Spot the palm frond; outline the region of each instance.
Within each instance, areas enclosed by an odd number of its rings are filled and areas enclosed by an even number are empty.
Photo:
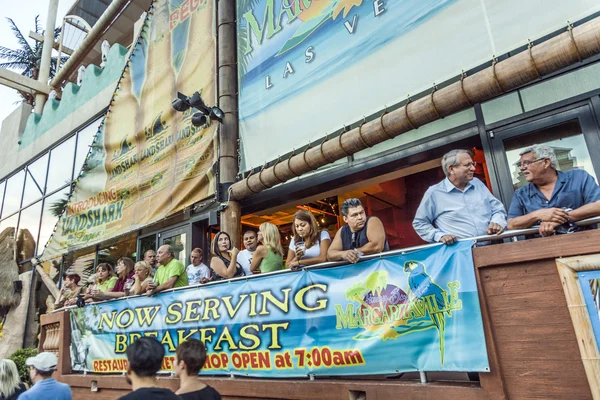
[[[14,62],[10,62],[0,63],[0,68],[11,69],[24,70],[28,67],[27,63],[25,63],[17,61],[12,61]]]
[[[36,15],[34,20],[35,22],[35,32],[39,34],[43,34],[42,31],[42,29],[39,22],[40,17],[39,13],[38,15]]]
[[[49,210],[52,216],[59,217],[61,216],[64,209],[66,208],[68,200],[68,195],[65,195],[65,197],[56,201],[52,203],[51,204]]]
[[[25,38],[15,23],[11,18],[6,18],[9,22],[9,26],[11,30],[15,36],[22,50],[24,50],[33,53],[33,52],[29,43]]]

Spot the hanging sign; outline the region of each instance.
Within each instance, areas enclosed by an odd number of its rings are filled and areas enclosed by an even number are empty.
[[[196,287],[149,297],[144,296],[91,305],[71,311],[72,347],[71,361],[73,370],[106,373],[123,372],[126,367],[126,348],[140,336],[153,336],[163,344],[166,351],[162,371],[172,371],[176,346],[192,337],[204,342],[209,353],[202,373],[214,375],[244,375],[262,377],[288,377],[314,375],[388,374],[411,371],[488,371],[489,367],[471,251],[471,243],[462,242],[452,246],[439,246],[403,255],[383,257],[350,265],[282,274]]]

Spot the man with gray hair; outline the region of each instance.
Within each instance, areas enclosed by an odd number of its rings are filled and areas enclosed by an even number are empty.
[[[478,179],[473,177],[476,164],[467,150],[452,150],[442,157],[442,167],[447,178],[427,190],[417,210],[412,226],[422,239],[428,242],[439,242],[449,245],[460,239],[490,234],[499,234],[506,228],[506,212],[502,203],[492,195],[486,186]]]
[[[557,160],[553,149],[547,145],[535,145],[521,151],[518,165],[528,184],[515,192],[512,201],[508,215],[508,229],[516,229],[527,228],[539,224],[539,233],[543,236],[547,236],[557,233],[570,233],[580,229],[571,223],[584,219],[600,215],[600,188],[592,176],[582,169],[573,169],[565,172],[557,170]]]
[[[327,252],[327,257],[329,261],[338,261],[345,260],[352,263],[357,263],[362,255],[374,254],[390,250],[387,242],[383,225],[380,219],[376,217],[367,217],[363,206],[359,199],[355,198],[350,198],[343,202],[341,209],[342,216],[347,225],[343,226],[336,234]]]
[[[185,267],[179,260],[174,257],[174,250],[171,245],[167,244],[160,246],[157,252],[157,261],[159,265],[153,282],[150,282],[148,286],[147,295],[155,294],[168,289],[188,286],[188,279]]]

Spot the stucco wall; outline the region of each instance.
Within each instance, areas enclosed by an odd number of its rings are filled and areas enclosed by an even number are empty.
[[[127,58],[128,49],[115,43],[110,49],[107,63],[104,69],[94,65],[87,65],[81,87],[69,82],[65,87],[60,101],[50,99],[46,103],[41,115],[32,113],[30,105],[22,105],[3,121],[1,130],[2,144],[0,148],[0,179],[2,179],[34,158],[90,120],[107,107],[123,69]]]

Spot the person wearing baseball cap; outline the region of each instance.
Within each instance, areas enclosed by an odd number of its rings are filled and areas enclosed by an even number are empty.
[[[29,368],[29,373],[33,386],[28,390],[19,396],[19,400],[36,400],[40,399],[67,400],[72,400],[71,388],[66,384],[58,382],[51,376],[56,369],[58,361],[57,357],[53,353],[43,352],[27,359],[26,364]]]

